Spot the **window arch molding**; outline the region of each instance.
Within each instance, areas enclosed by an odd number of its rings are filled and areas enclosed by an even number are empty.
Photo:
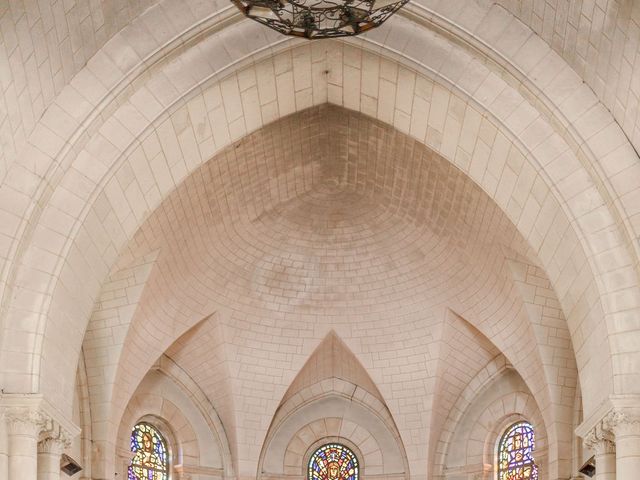
[[[359,478],[360,479],[364,478],[365,470],[364,456],[356,444],[349,440],[343,437],[328,436],[316,440],[306,451],[303,457],[302,468],[303,479],[308,480],[308,470],[309,464],[313,455],[318,449],[324,445],[333,443],[342,445],[349,449],[355,456],[358,462]]]
[[[499,440],[508,426],[521,420],[527,421],[533,425],[536,433],[535,461],[539,468],[539,478],[547,478],[551,469],[555,472],[557,461],[550,465],[549,459],[551,450],[555,451],[557,443],[552,444],[553,437],[549,441],[549,434],[536,400],[531,394],[515,369],[509,368],[504,370],[504,380],[499,377],[487,383],[472,399],[465,412],[452,422],[451,434],[443,437],[443,460],[440,465],[436,464],[435,475],[444,476],[444,472],[450,468],[456,468],[463,464],[469,466],[472,474],[476,474],[485,480],[495,480],[496,453]]]
[[[150,426],[157,431],[164,443],[166,449],[167,469],[167,480],[175,478],[175,465],[180,462],[180,448],[175,435],[167,421],[158,416],[149,414],[141,417],[134,422],[128,431],[129,435],[129,442],[134,429],[141,424],[145,424]],[[128,469],[135,454],[131,451],[129,443],[129,461],[124,466],[123,471],[126,476]]]

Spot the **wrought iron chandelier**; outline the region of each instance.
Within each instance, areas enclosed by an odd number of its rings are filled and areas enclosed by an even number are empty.
[[[283,34],[304,37],[311,39],[328,38],[357,35],[380,25],[405,4],[409,0],[232,0],[245,16],[265,25]]]

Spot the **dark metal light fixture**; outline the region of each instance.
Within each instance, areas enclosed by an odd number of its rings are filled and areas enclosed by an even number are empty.
[[[66,454],[62,454],[60,462],[60,468],[66,475],[71,476],[75,475],[77,473],[82,470],[82,467],[73,459]]]
[[[596,468],[595,456],[593,456],[587,460],[582,466],[579,470],[579,473],[586,475],[589,477],[593,477],[595,475],[597,466]]]
[[[305,37],[311,39],[330,38],[356,35],[378,26],[409,1],[407,0],[232,0],[235,5],[248,17],[286,35]]]

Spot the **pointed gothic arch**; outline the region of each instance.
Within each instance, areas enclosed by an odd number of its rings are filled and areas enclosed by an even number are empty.
[[[375,384],[362,365],[334,331],[330,331],[312,353],[294,379],[277,409],[263,445],[258,466],[258,478],[263,480],[288,477],[295,478],[307,475],[311,456],[323,445],[332,443],[345,444],[359,458],[361,475],[377,475],[388,474],[398,478],[408,478],[409,466],[403,443],[392,416]],[[342,368],[344,363],[351,364],[347,372]]]

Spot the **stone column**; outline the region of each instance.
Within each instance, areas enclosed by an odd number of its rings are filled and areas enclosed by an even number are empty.
[[[595,480],[616,480],[616,447],[613,433],[604,422],[599,422],[587,435],[584,440],[584,445],[595,452],[596,471]]]
[[[60,435],[55,437],[48,437],[38,443],[38,473],[37,480],[60,480],[60,462],[61,456],[64,451],[69,445],[68,439]]]
[[[618,410],[609,414],[605,420],[615,434],[616,450],[616,468],[617,480],[637,480],[640,476],[640,416],[639,412],[634,412]]]
[[[37,449],[38,437],[42,424],[41,414],[36,410],[28,408],[12,408],[7,411],[8,435],[8,449],[9,453],[8,464],[8,479],[22,479],[29,480],[37,478]]]

